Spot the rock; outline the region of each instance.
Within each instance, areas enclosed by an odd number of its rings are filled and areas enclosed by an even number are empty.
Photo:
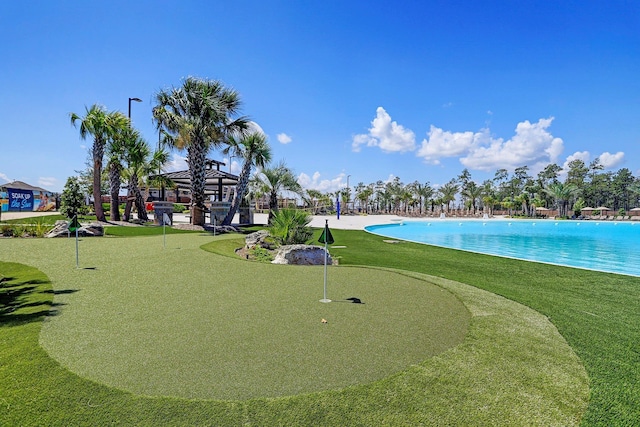
[[[269,241],[270,235],[269,231],[265,230],[260,230],[250,234],[245,237],[245,247],[248,249],[253,249],[257,246],[270,250],[275,248],[275,244]]]
[[[206,224],[204,227],[204,230],[217,234],[234,233],[239,233],[240,229],[234,226],[230,225],[228,225],[214,226],[210,224]]]
[[[277,264],[311,265],[324,265],[325,259],[325,253],[327,257],[327,264],[332,264],[331,256],[327,253],[323,247],[311,245],[287,245],[279,248],[272,263]]]
[[[66,237],[75,236],[75,231],[70,233],[68,226],[68,221],[62,220],[58,220],[55,224],[53,229],[48,232],[45,237],[49,238],[56,237]],[[100,236],[104,236],[104,230],[103,226],[99,223],[91,223],[83,226],[78,229],[78,235],[83,237]]]

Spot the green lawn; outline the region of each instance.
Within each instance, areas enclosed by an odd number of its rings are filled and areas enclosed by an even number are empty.
[[[372,235],[335,231],[336,243],[348,247],[342,250],[342,267],[330,268],[329,297],[337,299],[358,295],[366,304],[317,303],[322,294],[322,268],[252,263],[204,251],[202,245],[228,253],[236,236],[211,237],[200,233],[167,236],[167,249],[163,249],[162,236],[119,239],[81,239],[80,269],[75,269],[75,245],[73,239],[1,239],[0,271],[6,278],[0,290],[11,308],[0,314],[0,401],[0,425],[496,425],[576,425],[586,408],[589,391],[587,377],[581,362],[546,317],[519,304],[471,286],[414,272],[402,272],[345,266],[359,261],[355,255],[367,249],[373,265],[382,262],[377,257],[412,257],[413,266],[424,265],[431,248],[415,245],[388,245]],[[306,373],[287,376],[289,370],[312,369]],[[268,385],[282,384],[282,390],[274,393]],[[308,381],[294,384],[299,375],[307,375]],[[448,250],[450,262],[461,253]],[[236,378],[211,377],[216,372]],[[43,319],[48,307],[53,315]],[[329,350],[337,354],[319,356]]]
[[[514,260],[410,243],[380,245],[382,239],[362,232],[334,230],[335,243],[347,245],[346,249],[334,249],[333,254],[341,257],[343,265],[375,265],[420,272],[469,284],[519,302],[536,310],[549,318],[579,356],[589,375],[591,392],[590,403],[583,421],[583,425],[640,425],[640,278]]]

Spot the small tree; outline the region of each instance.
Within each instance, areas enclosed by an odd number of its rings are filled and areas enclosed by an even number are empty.
[[[68,177],[61,196],[61,208],[60,213],[70,219],[79,214],[82,210],[84,206],[84,198],[79,181],[77,177]]]
[[[308,226],[311,220],[311,216],[305,211],[294,209],[279,209],[273,216],[270,221],[271,230],[270,231],[272,236],[281,243],[285,245],[298,244],[304,244],[311,238],[313,231]]]

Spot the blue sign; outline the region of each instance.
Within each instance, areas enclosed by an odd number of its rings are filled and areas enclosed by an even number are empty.
[[[33,192],[29,190],[13,189],[7,188],[9,203],[9,211],[33,211],[34,201]]]

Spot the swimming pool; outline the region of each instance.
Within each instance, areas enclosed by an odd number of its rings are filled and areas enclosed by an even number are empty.
[[[434,219],[430,221],[422,221],[408,220],[393,224],[366,226],[365,230],[373,234],[391,238],[480,253],[519,259],[636,276],[640,276],[640,223],[627,222],[573,221],[534,220],[466,220],[462,221]]]

